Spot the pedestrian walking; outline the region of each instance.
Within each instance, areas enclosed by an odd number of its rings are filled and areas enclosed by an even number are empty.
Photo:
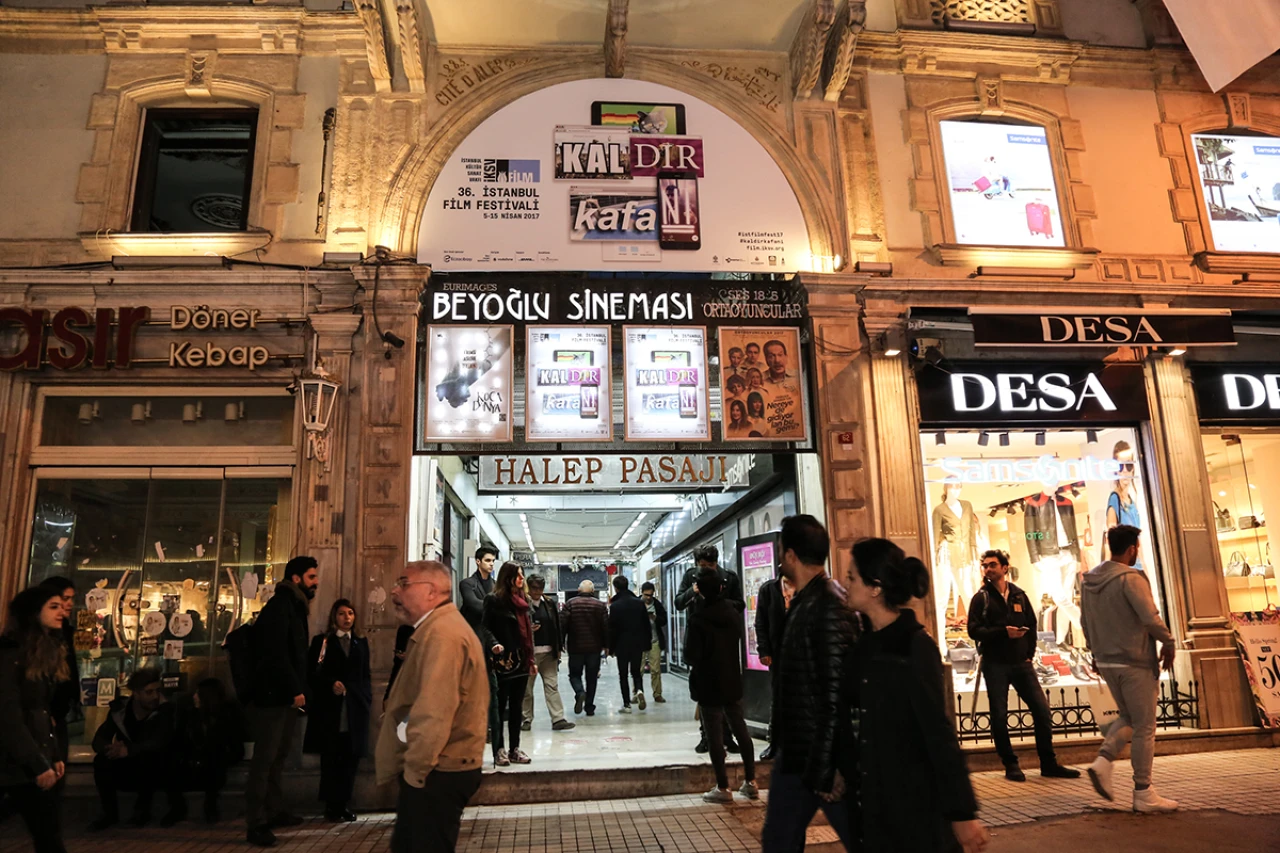
[[[767,580],[758,590],[754,625],[756,630],[758,659],[772,672],[775,650],[781,646],[786,617],[794,592],[794,585],[785,577]],[[773,756],[773,726],[771,720],[767,737],[769,743],[759,756],[760,760],[771,760]]]
[[[561,619],[569,661],[570,682],[575,692],[574,714],[586,713],[589,717],[594,715],[596,709],[595,700],[602,655],[606,648],[608,630],[607,623],[608,614],[606,605],[598,599],[592,580],[583,580],[578,587],[578,595],[566,602]]]
[[[742,650],[745,639],[745,628],[739,610],[721,596],[721,579],[716,571],[707,569],[699,576],[698,585],[705,604],[690,620],[685,655],[690,668],[689,682],[691,698],[698,703],[710,742],[710,756],[716,778],[716,786],[702,796],[705,801],[730,804],[734,798],[728,780],[723,732],[726,723],[735,736],[743,764],[744,781],[738,792],[749,799],[757,799],[759,795],[755,780],[754,747],[744,719],[742,699],[744,694]]]
[[[781,570],[795,589],[781,644],[774,649],[772,686],[773,690],[774,757],[762,843],[763,853],[797,853],[805,848],[805,831],[819,807],[847,849],[851,849],[847,809],[838,801],[837,776],[848,777],[853,769],[849,759],[852,736],[848,729],[848,712],[841,704],[847,663],[856,638],[855,615],[846,607],[837,585],[827,577],[825,568],[830,546],[826,529],[811,515],[785,517],[780,530]]]
[[[1011,686],[1031,712],[1041,776],[1055,778],[1079,778],[1080,771],[1059,765],[1054,749],[1051,714],[1045,694],[1040,686],[1032,662],[1036,647],[1037,615],[1028,595],[1008,579],[1010,568],[1007,554],[998,550],[987,550],[980,558],[984,576],[983,587],[970,601],[967,624],[969,636],[977,642],[982,661],[982,675],[987,686],[992,738],[1004,766],[1007,780],[1018,782],[1027,781],[1011,743],[1008,731],[1008,694]]]
[[[479,639],[453,603],[451,570],[437,561],[410,562],[392,589],[392,601],[399,618],[414,627],[401,672],[385,706],[385,717],[375,746],[376,782],[380,785],[396,782],[399,790],[391,846],[392,853],[454,853],[464,808],[479,787],[484,753],[489,680]]]
[[[1178,802],[1159,796],[1151,785],[1161,668],[1172,671],[1176,650],[1176,640],[1159,615],[1146,575],[1133,567],[1138,564],[1141,530],[1131,525],[1118,525],[1107,532],[1110,559],[1084,574],[1082,581],[1081,626],[1097,667],[1118,707],[1119,717],[1110,725],[1096,760],[1087,769],[1095,790],[1107,800],[1114,800],[1112,781],[1113,764],[1127,743],[1131,743],[1131,759],[1134,783],[1133,810],[1137,812],[1166,812],[1178,809]],[[1156,642],[1162,644],[1157,655]]]
[[[321,755],[319,798],[325,805],[325,818],[332,822],[350,822],[357,818],[349,807],[359,762],[367,751],[372,698],[369,642],[357,629],[357,613],[352,603],[343,597],[332,604],[326,631],[313,639],[308,656],[310,696],[308,703],[308,722],[304,740],[304,752]]]
[[[254,749],[245,786],[247,839],[252,845],[272,847],[277,839],[271,829],[300,825],[303,819],[285,811],[282,781],[283,767],[292,747],[299,720],[306,707],[309,608],[319,583],[318,562],[311,556],[296,556],[286,563],[283,579],[276,584],[274,593],[259,613],[254,625],[253,644],[256,664],[252,694]]]
[[[59,740],[61,754],[66,755],[69,747],[68,726],[73,716],[78,719],[82,716],[80,706],[80,683],[78,663],[74,641],[76,629],[74,614],[76,592],[74,584],[67,578],[60,576],[51,576],[42,581],[40,585],[57,592],[64,612],[64,617],[61,631],[69,669],[69,680],[57,684],[52,702],[56,734]]]
[[[745,601],[739,576],[719,566],[719,550],[713,545],[702,545],[693,550],[694,566],[685,571],[675,599],[676,611],[686,612],[686,622],[702,608],[704,601],[697,586],[697,578],[702,571],[709,569],[715,570],[721,580],[722,596],[741,612],[745,611]],[[700,739],[694,750],[699,753],[708,753],[709,747],[704,725],[699,714],[700,730]],[[736,752],[739,748],[730,730],[726,728],[723,733],[727,749]],[[687,644],[687,626],[685,640]]]
[[[620,713],[630,714],[633,701],[641,711],[647,708],[642,681],[642,656],[651,646],[651,628],[644,604],[629,588],[629,581],[625,576],[619,575],[612,580],[615,592],[609,608],[608,648],[617,661],[623,704]]]
[[[486,597],[484,605],[483,626],[493,639],[489,651],[489,663],[497,682],[499,723],[490,734],[495,767],[530,763],[531,759],[520,748],[523,700],[534,665],[533,633],[529,602],[525,595],[525,577],[519,564],[508,561],[499,570],[492,594]],[[501,721],[506,721],[509,749],[504,743]]]
[[[552,730],[559,731],[575,729],[576,725],[565,718],[563,702],[560,696],[558,686],[559,667],[563,649],[563,637],[561,632],[559,611],[554,600],[545,596],[545,578],[535,574],[526,578],[526,584],[533,630],[535,672],[530,674],[522,705],[522,731],[531,731],[534,715],[534,701],[533,694],[536,679],[541,676],[545,703],[552,720]]]
[[[654,702],[661,704],[665,702],[662,689],[662,657],[668,646],[667,612],[665,607],[656,596],[656,586],[651,582],[644,582],[641,587],[641,598],[646,608],[651,628],[651,646],[642,656],[642,663],[647,662],[650,673],[650,684]]]
[[[61,831],[59,783],[65,775],[65,755],[61,752],[52,715],[54,697],[60,684],[71,678],[61,634],[65,611],[57,591],[39,586],[20,592],[9,605],[7,631],[0,638],[0,788],[24,821],[37,853],[66,853]]]
[[[930,574],[922,562],[886,539],[866,539],[852,546],[854,569],[848,580],[848,605],[862,614],[862,629],[843,687],[856,729],[856,772],[843,776],[852,844],[848,848],[866,853],[928,853],[960,847],[967,853],[984,850],[990,834],[976,817],[978,809],[965,761],[947,713],[942,667],[936,642],[923,630],[908,602],[928,595]]]
[[[484,601],[493,592],[494,582],[493,578],[498,552],[492,545],[480,545],[474,553],[475,572],[459,583],[460,613],[477,634],[483,649],[489,649],[493,644],[492,638],[488,636],[483,624]],[[498,708],[498,687],[495,674],[490,670],[488,674],[491,705],[488,712],[488,723],[489,739],[500,724]]]

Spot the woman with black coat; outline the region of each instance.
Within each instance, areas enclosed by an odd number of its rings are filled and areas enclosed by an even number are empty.
[[[60,576],[50,576],[39,585],[58,593],[64,616],[61,633],[65,647],[69,671],[68,679],[58,684],[51,702],[57,735],[62,754],[67,754],[69,740],[68,729],[69,722],[82,716],[80,710],[80,690],[78,664],[74,641],[76,630],[73,614],[76,592],[74,584],[67,578]]]
[[[367,752],[372,696],[369,644],[355,629],[357,613],[349,600],[340,598],[332,605],[327,631],[313,638],[308,655],[309,700],[307,705],[308,722],[304,739],[304,751],[321,755],[320,800],[325,803],[325,816],[330,822],[354,821],[357,817],[349,808],[359,761]]]
[[[8,630],[0,640],[0,786],[23,817],[34,843],[35,853],[65,853],[60,826],[58,784],[65,774],[64,758],[51,716],[57,689],[70,678],[62,632],[64,609],[58,591],[39,586],[21,592],[10,604]]]
[[[852,669],[844,681],[856,733],[858,773],[846,792],[851,828],[862,853],[928,853],[957,850],[973,853],[985,849],[990,835],[976,816],[978,808],[964,759],[947,714],[939,649],[919,624],[908,602],[928,594],[929,574],[923,563],[886,539],[866,539],[852,546],[854,571],[849,574],[848,605],[862,614],[864,630],[849,663]]]
[[[500,567],[492,593],[486,596],[483,608],[482,627],[488,634],[486,641],[491,643],[487,653],[490,670],[495,674],[498,686],[498,722],[491,736],[496,767],[530,763],[530,757],[519,749],[523,710],[523,700],[530,674],[536,671],[530,605],[525,594],[525,579],[521,566],[509,560]],[[502,724],[506,719],[509,749],[504,748]]]

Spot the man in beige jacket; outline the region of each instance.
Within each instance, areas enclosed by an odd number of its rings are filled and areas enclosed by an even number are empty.
[[[392,853],[454,853],[464,807],[480,786],[490,694],[484,659],[478,637],[453,604],[450,571],[438,561],[410,562],[393,589],[392,598],[398,615],[415,628],[406,651],[403,665],[385,704],[385,713],[376,748],[377,783],[381,785],[398,779],[399,791],[396,825],[391,842]]]

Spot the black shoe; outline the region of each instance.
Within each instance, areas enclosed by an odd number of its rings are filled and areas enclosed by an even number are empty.
[[[695,747],[695,752],[699,754],[705,754],[709,752],[709,747],[704,737]]]
[[[333,811],[326,811],[325,817],[327,821],[336,823],[339,822],[353,822],[357,820],[356,814],[348,809]]]
[[[144,811],[135,811],[129,820],[129,824],[134,827],[140,828],[145,826],[150,822],[151,818],[150,812]]]
[[[586,715],[589,717],[593,717],[595,714],[595,710],[596,710],[595,706],[588,706],[585,710]]]
[[[251,844],[261,847],[273,847],[276,843],[276,838],[268,826],[264,824],[260,826],[249,828],[246,834],[246,840]]]
[[[116,825],[119,821],[118,815],[112,814],[104,814],[88,824],[87,828],[89,832],[100,832]]]
[[[1054,764],[1042,767],[1040,772],[1043,777],[1070,779],[1078,778],[1082,775],[1079,770],[1054,763]]]
[[[1005,766],[1005,776],[1007,780],[1020,783],[1026,781],[1025,774],[1018,765],[1014,764]]]
[[[531,731],[531,722],[527,721],[523,721],[521,727],[521,731],[527,732]]]
[[[304,818],[287,812],[280,812],[271,818],[266,825],[269,829],[293,827],[298,826],[304,823]]]
[[[163,828],[169,828],[186,819],[188,813],[185,805],[180,807],[170,808],[168,812],[161,818],[159,825]]]
[[[773,748],[771,743],[761,751],[758,760],[772,760],[773,756]]]
[[[583,713],[585,698],[585,694],[577,693],[575,697],[574,713],[579,714]]]

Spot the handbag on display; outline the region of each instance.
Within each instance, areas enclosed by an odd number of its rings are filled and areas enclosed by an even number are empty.
[[[1240,551],[1233,551],[1224,570],[1225,577],[1248,577],[1251,571],[1244,552]]]
[[[1234,531],[1236,527],[1229,510],[1225,508],[1219,508],[1215,501],[1213,504],[1215,511],[1215,525],[1218,532],[1227,532]]]
[[[977,667],[977,649],[966,645],[958,645],[948,649],[948,656],[955,673],[968,674]]]
[[[1238,518],[1238,528],[1241,530],[1254,529],[1262,526],[1262,523],[1256,515],[1243,515]]]

